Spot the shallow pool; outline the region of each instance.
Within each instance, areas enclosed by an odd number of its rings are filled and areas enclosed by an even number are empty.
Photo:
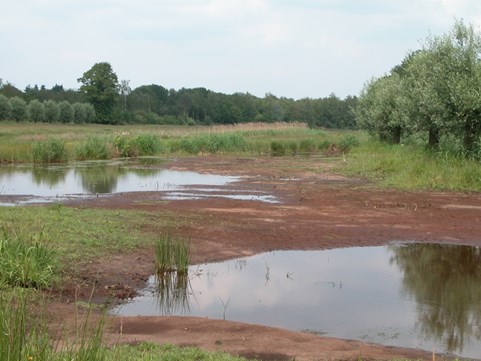
[[[404,347],[419,348],[431,351],[453,353],[463,357],[479,357],[481,350],[481,255],[480,248],[434,244],[401,244],[384,247],[347,248],[323,251],[279,251],[224,262],[190,266],[188,278],[178,278],[175,274],[160,282],[153,276],[140,296],[111,311],[122,315],[189,315],[254,323],[344,338]]]

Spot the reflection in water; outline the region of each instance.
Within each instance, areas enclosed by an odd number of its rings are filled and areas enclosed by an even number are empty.
[[[34,182],[38,185],[45,184],[51,188],[59,183],[64,182],[67,174],[67,169],[58,167],[58,168],[51,169],[43,167],[34,167],[32,170],[32,178]]]
[[[83,189],[91,193],[97,193],[101,194],[112,193],[117,188],[117,184],[130,175],[135,175],[140,179],[154,176],[159,173],[159,169],[126,168],[120,164],[99,164],[94,167],[78,167],[74,169],[75,175],[80,177]]]
[[[361,340],[389,345],[455,353],[463,357],[479,357],[481,353],[481,253],[479,248],[430,244],[410,244],[384,247],[362,247],[321,251],[278,251],[225,262],[191,266],[189,270],[190,281],[168,280],[158,288],[158,296],[151,295],[156,286],[154,277],[138,298],[113,310],[122,315],[152,315],[165,314],[198,316],[262,324],[296,330],[311,330],[333,337]]]
[[[155,276],[156,290],[155,296],[157,301],[158,308],[161,315],[186,314],[189,310],[189,299],[188,295],[189,289],[189,278],[187,273],[170,272],[166,272]]]
[[[253,199],[256,195],[239,193],[235,189],[229,193],[222,188],[228,184],[238,181],[237,177],[166,170],[158,168],[159,158],[148,158],[145,165],[144,159],[139,159],[136,164],[129,161],[83,162],[75,165],[59,166],[0,166],[0,204],[11,204],[2,202],[1,196],[25,196],[18,199],[16,204],[44,201],[50,201],[77,196],[141,191],[154,192],[162,192],[162,197],[169,200],[172,193],[184,191],[187,199],[195,199],[199,193],[204,197],[210,197],[225,196],[242,199],[246,197]],[[210,189],[207,196],[203,190],[195,190],[199,188]]]
[[[402,289],[405,294],[414,298],[417,304],[417,324],[423,337],[433,337],[442,342],[446,347],[447,351],[454,352],[462,351],[466,343],[472,339],[481,340],[481,250],[477,247],[445,245],[437,244],[413,244],[408,246],[390,247],[393,254],[391,261],[398,265],[403,274],[402,283]]]

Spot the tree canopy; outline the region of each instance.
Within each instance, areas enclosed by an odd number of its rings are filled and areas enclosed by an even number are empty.
[[[401,64],[393,68],[390,73],[367,83],[361,93],[356,113],[358,124],[373,133],[378,133],[381,139],[399,143],[401,138],[401,133],[427,133],[428,144],[432,147],[437,147],[442,137],[453,137],[462,143],[466,155],[471,156],[477,150],[481,131],[481,36],[472,25],[467,25],[460,21],[456,21],[450,32],[440,36],[430,36],[425,39],[422,49],[410,53]]]
[[[78,79],[78,82],[82,83],[80,90],[85,96],[89,103],[91,103],[94,107],[98,118],[100,122],[109,122],[112,120],[114,108],[119,92],[118,76],[114,73],[110,64],[106,62],[93,64],[92,68],[85,72],[82,77]]]

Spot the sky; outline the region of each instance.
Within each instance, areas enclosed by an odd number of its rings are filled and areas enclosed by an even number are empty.
[[[431,34],[442,35],[451,29],[456,18],[478,27],[481,23],[481,1],[477,0],[74,0],[0,0],[0,78],[23,90],[28,85],[44,85],[49,88],[58,83],[68,89],[79,89],[77,80],[97,62],[109,62],[120,80],[129,80],[132,89],[141,85],[157,84],[169,89],[202,87],[227,94],[246,92],[261,97],[268,93],[293,99],[326,97],[333,93],[342,98],[359,94],[368,79],[381,76],[403,60],[407,53],[420,48],[424,39]]]

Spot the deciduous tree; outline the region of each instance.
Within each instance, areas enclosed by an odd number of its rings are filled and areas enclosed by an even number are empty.
[[[118,76],[114,73],[110,64],[106,62],[100,62],[102,63],[97,63],[90,69],[84,73],[82,77],[78,79],[78,82],[82,83],[80,90],[85,96],[89,103],[90,103],[94,106],[97,117],[100,122],[106,123],[111,122],[115,103],[118,96]]]

